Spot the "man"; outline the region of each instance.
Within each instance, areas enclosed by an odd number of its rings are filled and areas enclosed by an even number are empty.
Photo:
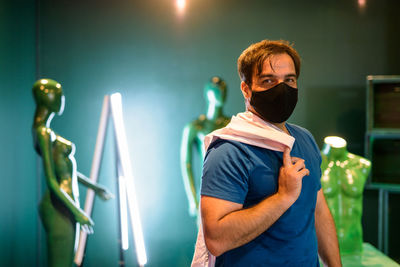
[[[300,71],[300,59],[298,54],[286,41],[271,41],[265,40],[248,47],[238,59],[238,70],[241,81],[241,88],[246,104],[246,112],[238,114],[227,127],[212,134],[205,142],[208,148],[204,163],[201,194],[201,212],[205,243],[209,252],[216,257],[215,266],[319,266],[318,254],[327,266],[341,266],[338,244],[333,220],[326,203],[321,188],[320,152],[311,134],[303,128],[286,122],[297,104],[297,81]]]

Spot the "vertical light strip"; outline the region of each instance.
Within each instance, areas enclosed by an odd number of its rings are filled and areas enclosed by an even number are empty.
[[[125,180],[126,190],[132,229],[133,232],[136,249],[138,264],[143,267],[147,262],[147,258],[145,248],[140,216],[140,215],[136,198],[135,190],[131,168],[126,135],[123,121],[121,96],[118,92],[110,96],[112,114],[114,123],[115,135],[117,142],[120,163]]]
[[[98,132],[96,142],[94,154],[91,167],[90,178],[93,182],[97,182],[104,146],[104,142],[108,123],[109,109],[109,97],[107,94],[104,98],[103,103]],[[87,237],[87,233],[83,231],[80,231],[80,236],[79,241],[78,248],[76,252],[74,262],[79,266],[81,266],[85,249]],[[84,210],[90,217],[94,201],[95,194],[92,189],[88,189],[86,195]]]
[[[128,250],[129,248],[128,226],[127,202],[126,197],[126,190],[125,181],[124,177],[120,176],[118,177],[119,191],[120,211],[121,234],[121,241],[123,250]]]

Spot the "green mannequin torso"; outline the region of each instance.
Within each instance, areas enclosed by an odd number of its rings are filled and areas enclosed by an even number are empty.
[[[75,236],[77,231],[79,231],[79,227],[73,215],[63,204],[48,187],[39,205],[39,213],[47,234],[48,244],[48,262],[49,266],[72,266],[74,256]],[[73,144],[60,141],[61,137],[55,135],[49,128],[45,130],[52,137],[52,156],[54,160],[54,169],[59,186],[71,199],[75,204],[79,209],[79,202],[78,195],[76,173],[73,179],[74,160],[73,155]]]
[[[215,130],[219,129],[226,126],[229,122],[230,118],[223,116],[221,116],[215,119],[216,120],[211,120],[206,117],[207,116],[203,114],[199,116],[199,118],[195,120],[190,124],[188,126],[195,134],[195,140],[193,140],[194,144],[196,145],[197,149],[201,154],[201,158],[204,159],[205,154],[204,147],[204,137],[208,134]]]
[[[193,216],[198,216],[198,209],[200,194],[198,186],[200,181],[200,177],[195,177],[193,170],[193,165],[198,163],[193,163],[193,153],[197,153],[199,157],[203,160],[205,155],[204,144],[204,137],[208,134],[215,130],[226,126],[230,120],[228,117],[224,116],[222,111],[224,102],[226,97],[226,83],[218,77],[213,77],[210,83],[206,84],[204,91],[205,97],[207,101],[207,114],[202,114],[195,120],[189,123],[184,127],[183,132],[181,146],[181,170],[187,196],[189,203],[189,214]]]
[[[321,154],[322,158],[321,168],[322,172],[321,183],[325,197],[335,222],[341,254],[350,254],[361,253],[363,240],[362,233],[361,219],[362,215],[362,199],[365,182],[368,176],[370,168],[370,162],[362,157],[347,152],[346,146],[338,148],[325,143]]]

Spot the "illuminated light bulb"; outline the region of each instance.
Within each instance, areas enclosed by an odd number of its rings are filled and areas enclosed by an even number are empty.
[[[177,0],[176,3],[177,7],[179,11],[183,11],[185,9],[186,5],[186,0]]]
[[[48,82],[48,80],[44,79],[42,79],[41,82],[43,84],[47,84]]]

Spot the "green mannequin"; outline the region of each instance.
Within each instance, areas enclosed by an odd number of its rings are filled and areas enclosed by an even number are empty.
[[[34,144],[36,152],[42,157],[47,189],[39,205],[39,213],[47,235],[48,265],[60,267],[66,266],[71,267],[73,263],[75,243],[79,238],[79,226],[88,233],[92,233],[93,221],[80,207],[79,202],[78,180],[86,186],[94,190],[102,199],[106,200],[113,197],[106,188],[95,184],[88,178],[76,171],[76,163],[74,157],[75,148],[74,144],[55,133],[50,127],[51,121],[55,114],[61,115],[63,111],[65,98],[63,94],[61,85],[54,80],[46,79],[41,79],[36,82],[33,87],[33,95],[37,105],[32,130]]]
[[[229,123],[230,119],[223,115],[223,107],[226,97],[227,90],[226,83],[219,77],[212,77],[210,82],[205,85],[204,90],[204,94],[207,104],[207,114],[202,114],[195,120],[189,123],[184,127],[181,145],[181,168],[185,189],[189,202],[189,212],[191,216],[198,216],[199,197],[198,186],[200,178],[195,176],[194,178],[192,157],[193,155],[193,147],[195,147],[196,151],[203,160],[205,155],[204,144],[204,137],[211,132],[225,126]]]
[[[362,214],[362,198],[365,183],[370,171],[371,163],[366,159],[348,152],[346,148],[346,141],[339,137],[333,137],[331,136],[324,139],[324,145],[321,152],[322,158],[322,162],[321,166],[322,172],[321,182],[324,194],[335,222],[341,254],[361,254],[363,241],[361,220]]]

